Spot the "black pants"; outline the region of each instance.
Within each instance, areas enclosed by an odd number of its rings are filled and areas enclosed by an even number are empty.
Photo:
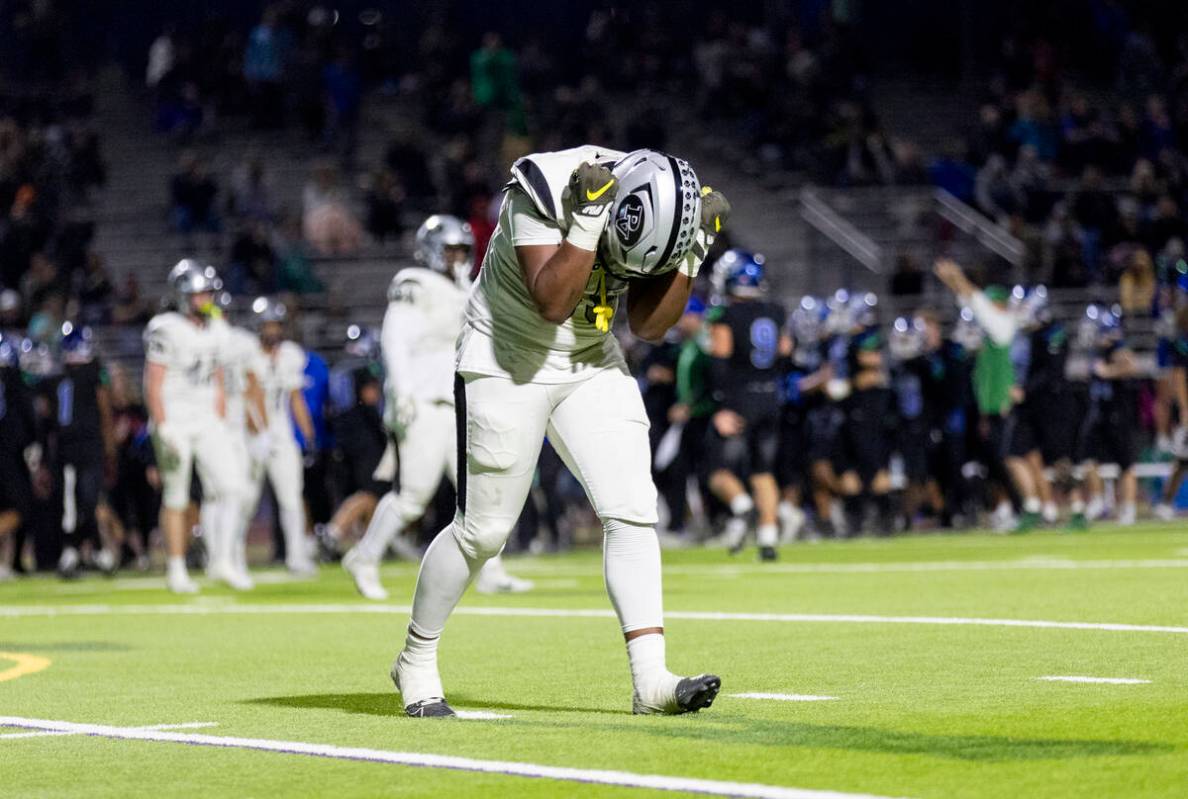
[[[104,470],[102,458],[97,456],[101,449],[101,443],[84,445],[70,445],[71,454],[63,460],[61,471],[61,482],[63,494],[63,504],[62,545],[78,548],[84,541],[91,541],[96,548],[101,545],[96,514],[104,480]]]

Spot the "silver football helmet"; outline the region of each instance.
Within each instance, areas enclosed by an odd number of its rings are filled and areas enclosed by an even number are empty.
[[[251,307],[254,323],[258,327],[271,322],[284,323],[287,318],[287,309],[285,305],[276,299],[265,296],[259,296],[253,302]]]
[[[911,360],[917,357],[924,351],[926,334],[925,321],[917,317],[904,317],[900,316],[893,322],[889,337],[889,349],[892,356],[896,361],[902,362]]]
[[[420,265],[463,283],[468,280],[472,265],[470,257],[461,262],[451,264],[447,259],[445,249],[449,247],[466,247],[472,254],[476,242],[471,228],[468,223],[454,216],[442,214],[434,214],[426,219],[416,231],[414,257]]]
[[[602,239],[607,271],[621,278],[647,277],[666,273],[676,268],[695,242],[695,235],[701,222],[701,186],[696,174],[686,161],[658,151],[643,149],[629,153],[616,163],[612,171],[619,183],[608,226]]]
[[[189,298],[194,294],[219,292],[222,287],[222,282],[213,266],[205,265],[194,259],[187,258],[180,261],[171,269],[167,282],[178,308],[184,311],[190,311]],[[195,309],[208,315],[214,308],[213,301],[209,308]]]

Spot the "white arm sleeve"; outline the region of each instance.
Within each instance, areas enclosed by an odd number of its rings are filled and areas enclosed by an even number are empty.
[[[992,341],[1001,347],[1009,345],[1017,333],[1018,323],[1015,314],[997,307],[985,296],[984,292],[977,291],[972,294],[967,303],[974,315],[975,320]]]
[[[427,323],[424,313],[407,301],[395,301],[389,303],[382,325],[381,342],[385,372],[385,381],[389,400],[408,395],[408,383],[416,378],[411,373],[412,356],[410,350],[421,337]]]

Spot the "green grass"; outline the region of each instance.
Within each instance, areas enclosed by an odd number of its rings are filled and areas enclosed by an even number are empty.
[[[88,615],[4,616],[7,608],[82,605],[335,605],[364,608],[341,570],[327,567],[317,581],[267,583],[248,595],[210,587],[199,598],[177,599],[140,576],[66,584],[39,578],[0,585],[0,650],[50,658],[48,669],[0,683],[0,715],[126,726],[210,721],[210,735],[252,737],[907,797],[1188,796],[1188,634],[881,623],[669,620],[669,666],[687,673],[713,670],[724,678],[723,695],[710,710],[690,717],[632,717],[628,665],[613,619],[457,615],[440,648],[443,679],[455,707],[510,714],[503,720],[418,721],[405,718],[386,674],[407,620],[404,611],[179,615],[98,612]],[[777,570],[714,551],[666,552],[666,607],[671,610],[1027,619],[1188,626],[1188,528],[1151,525],[1124,531],[1101,529],[1085,535],[921,536],[786,547]],[[651,791],[245,751],[75,736],[0,740],[0,797],[313,796],[656,796]],[[598,552],[579,553],[509,563],[513,570],[539,581],[538,591],[515,597],[466,596],[463,606],[607,610]],[[410,565],[392,565],[383,572],[396,606],[408,603],[415,573]],[[1036,681],[1042,674],[1147,678],[1149,685],[1060,684]],[[736,691],[831,695],[835,702],[774,702],[731,698]],[[1057,568],[1066,561],[1096,561],[1096,568]]]

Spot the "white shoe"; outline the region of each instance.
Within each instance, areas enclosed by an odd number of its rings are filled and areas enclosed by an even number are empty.
[[[1105,512],[1105,505],[1104,500],[1100,497],[1093,497],[1088,503],[1086,507],[1086,518],[1091,521],[1096,521],[1101,519]]]
[[[305,558],[286,563],[286,567],[292,576],[300,578],[310,578],[315,577],[318,573],[318,568],[315,562],[311,559],[307,557]]]
[[[1172,505],[1165,503],[1160,503],[1153,510],[1154,516],[1161,521],[1173,521],[1176,517],[1175,509]]]
[[[254,589],[255,584],[246,570],[242,570],[229,563],[219,563],[208,566],[207,575],[210,579],[220,582],[237,591],[245,591]]]
[[[378,564],[363,560],[356,549],[352,549],[342,558],[342,566],[353,578],[356,589],[364,598],[375,601],[383,601],[388,599],[389,594],[380,582]]]
[[[185,571],[178,571],[167,575],[167,587],[170,592],[177,594],[195,594],[199,592],[199,587],[190,577]]]
[[[108,549],[104,548],[97,553],[94,558],[94,564],[103,574],[108,575],[114,574],[118,567],[118,560],[114,552]]]
[[[397,689],[401,695],[403,704],[407,708],[435,699],[444,699],[444,692],[438,671],[435,664],[416,665],[412,663],[406,652],[402,650],[393,664],[390,675]]]
[[[1124,526],[1132,526],[1136,523],[1137,515],[1136,508],[1133,503],[1129,503],[1122,506],[1119,511],[1117,520],[1119,525]]]
[[[780,533],[780,543],[790,543],[798,539],[806,521],[806,515],[801,508],[791,505],[781,504],[779,513]]]
[[[1042,517],[1045,523],[1050,524],[1055,524],[1059,519],[1059,509],[1055,502],[1044,503],[1042,511]]]
[[[6,564],[0,564],[0,583],[14,579],[14,574],[11,568]]]
[[[391,550],[399,559],[416,563],[420,562],[421,556],[421,552],[414,542],[405,535],[398,535],[394,537],[389,546]]]
[[[483,594],[512,593],[523,593],[531,590],[535,585],[532,581],[515,577],[507,572],[502,564],[490,559],[481,569],[475,581],[475,590]]]

